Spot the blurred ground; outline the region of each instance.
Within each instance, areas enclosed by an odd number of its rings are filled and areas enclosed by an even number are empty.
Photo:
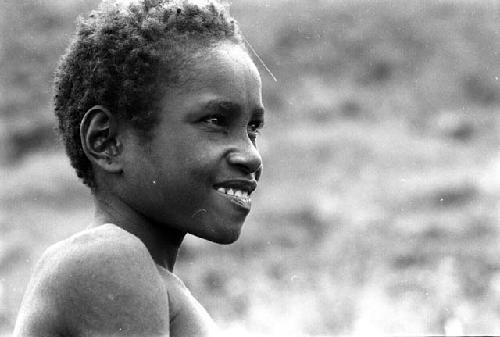
[[[268,114],[260,145],[266,167],[251,215],[237,244],[222,247],[189,237],[180,255],[176,271],[229,335],[304,336],[347,334],[499,334],[500,326],[499,198],[500,194],[500,9],[494,1],[300,1],[240,0],[231,9],[250,42],[279,80],[276,84],[261,68]],[[55,64],[69,41],[77,14],[95,7],[96,1],[62,0],[48,2],[4,0],[0,5],[0,144],[0,331],[10,332],[32,267],[47,246],[87,226],[93,216],[88,190],[77,181],[52,130],[54,123],[50,101],[50,83]]]

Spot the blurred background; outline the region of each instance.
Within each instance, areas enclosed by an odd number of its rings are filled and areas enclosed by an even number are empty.
[[[266,127],[258,143],[266,165],[250,217],[237,244],[222,247],[189,236],[180,253],[176,271],[229,336],[308,336],[384,334],[500,334],[500,79],[500,4],[496,1],[418,1],[234,0],[232,11],[249,41],[278,79],[275,83],[260,65],[267,111]],[[52,74],[73,33],[77,15],[96,7],[96,0],[3,0],[0,4],[0,329],[9,337],[28,280],[35,263],[46,247],[86,227],[93,218],[90,192],[76,179],[53,128],[55,124],[51,102]]]

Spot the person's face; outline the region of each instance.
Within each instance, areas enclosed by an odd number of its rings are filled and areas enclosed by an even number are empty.
[[[257,130],[263,125],[264,113],[261,94],[261,83],[259,73],[248,55],[241,47],[230,44],[223,44],[210,51],[190,69],[195,76],[189,82],[174,89],[168,89],[163,101],[159,124],[153,129],[152,140],[144,145],[131,133],[126,139],[126,166],[124,170],[127,203],[136,211],[155,223],[219,243],[231,243],[238,238],[243,223],[251,208],[251,195],[262,171],[262,159],[256,147]]]

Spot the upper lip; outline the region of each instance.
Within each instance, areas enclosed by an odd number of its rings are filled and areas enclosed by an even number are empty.
[[[216,184],[214,186],[215,189],[220,188],[230,188],[245,191],[249,193],[247,194],[251,194],[256,188],[257,184],[256,180],[238,179],[235,179],[231,180],[226,180]]]

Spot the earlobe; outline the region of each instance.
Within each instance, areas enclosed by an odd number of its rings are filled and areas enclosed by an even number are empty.
[[[93,164],[110,173],[122,173],[122,167],[120,159],[120,155],[122,152],[122,145],[117,136],[118,127],[116,118],[109,110],[102,106],[96,105],[87,111],[82,120],[80,126],[80,138],[83,150],[88,158]]]

